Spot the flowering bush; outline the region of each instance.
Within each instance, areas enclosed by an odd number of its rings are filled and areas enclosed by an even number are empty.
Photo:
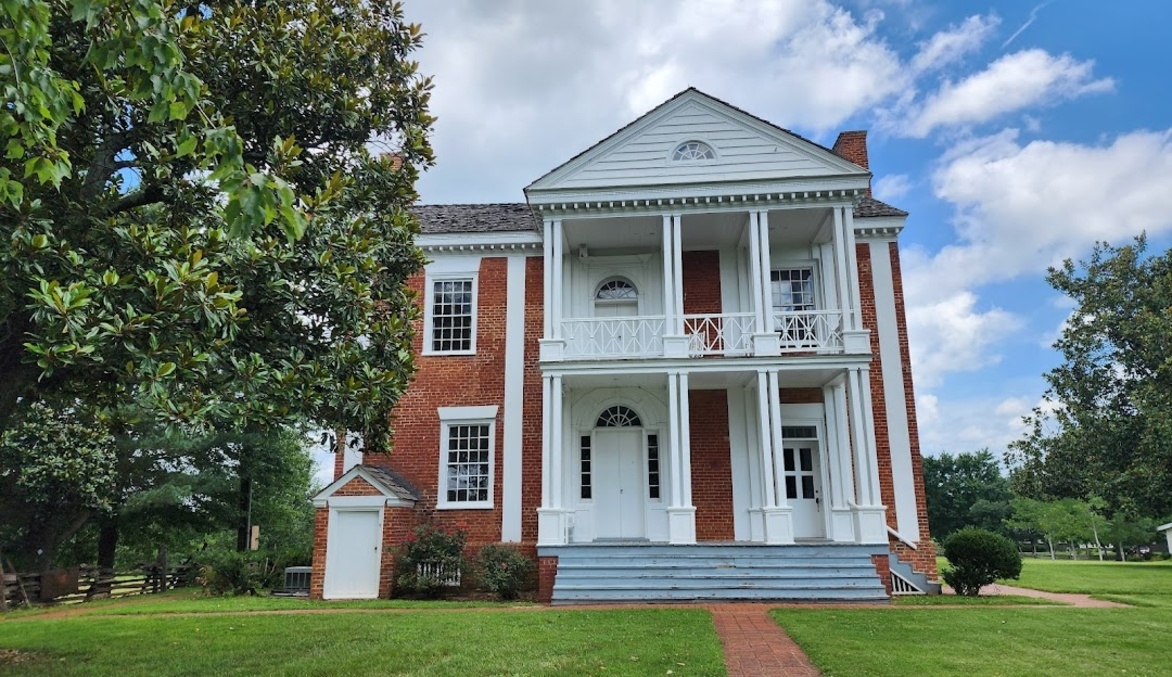
[[[528,580],[533,569],[532,561],[513,548],[504,545],[492,544],[483,547],[476,556],[476,570],[480,585],[483,589],[495,593],[502,599],[508,600],[517,598],[519,592]]]
[[[399,574],[395,582],[401,591],[437,597],[452,587],[451,580],[458,580],[463,564],[462,552],[466,541],[466,532],[461,528],[442,527],[429,522],[415,528],[401,549],[397,559],[396,570]]]

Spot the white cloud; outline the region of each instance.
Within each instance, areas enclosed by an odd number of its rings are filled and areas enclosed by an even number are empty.
[[[408,0],[406,9],[409,19],[420,22],[428,36],[419,56],[422,72],[435,75],[432,110],[438,117],[433,141],[439,163],[419,185],[425,201],[482,201],[520,199],[520,188],[687,86],[695,86],[776,123],[816,135],[829,132],[850,118],[913,89],[911,69],[878,33],[884,14],[878,10],[851,13],[825,0],[770,0],[748,3],[735,0],[680,0],[549,2],[509,0],[498,2]],[[948,33],[971,31],[974,25],[966,22]],[[946,41],[929,38],[924,48]]]
[[[958,60],[979,48],[992,34],[1001,21],[994,15],[985,16],[975,15],[967,18],[958,26],[952,26],[935,34],[920,46],[920,50],[912,59],[910,65],[913,71],[919,73],[937,70]]]
[[[998,361],[997,344],[1024,324],[1010,312],[982,304],[977,293],[984,284],[1009,281],[1024,274],[1036,274],[1066,258],[1084,257],[1098,240],[1119,242],[1145,231],[1153,235],[1172,232],[1172,214],[1166,208],[1167,186],[1172,185],[1172,132],[1134,132],[1097,146],[1041,141],[1020,145],[1015,129],[961,144],[946,154],[933,174],[934,194],[954,207],[957,241],[932,254],[915,248],[905,251],[904,281],[908,302],[908,319],[917,380],[929,387],[940,383],[947,373],[969,371]]]
[[[933,396],[921,396],[917,398],[917,412],[921,414],[918,419],[922,453],[931,457],[943,452],[954,454],[988,448],[998,459],[1002,459],[1009,444],[1023,437],[1028,431],[1022,420],[1023,416],[1031,414],[1034,407],[1044,404],[1039,395],[1014,395],[1004,396],[993,395],[967,398],[937,398]],[[933,398],[931,406],[936,416],[925,418],[922,414],[927,397]],[[1037,384],[1020,384],[1024,390],[1041,390],[1040,378]]]
[[[873,192],[878,199],[885,200],[895,200],[909,193],[913,186],[913,184],[909,176],[905,174],[896,174],[894,175],[886,175],[875,180],[873,187]]]
[[[1054,56],[1043,50],[1031,49],[1007,55],[993,62],[984,70],[956,82],[946,80],[936,92],[914,107],[902,132],[921,139],[937,128],[987,122],[1003,114],[1036,106],[1050,105],[1084,95],[1112,91],[1115,82],[1109,78],[1093,79],[1093,61],[1079,61],[1068,55]]]

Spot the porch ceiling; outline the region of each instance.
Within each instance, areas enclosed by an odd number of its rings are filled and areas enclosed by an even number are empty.
[[[594,254],[647,252],[660,251],[662,247],[662,215],[643,216],[612,216],[578,219],[567,219],[563,221],[567,249],[574,256],[582,246]],[[706,213],[685,213],[682,219],[683,250],[710,250],[742,246],[748,220],[747,211],[721,211]],[[775,210],[769,211],[769,228],[771,241],[774,245],[805,244],[817,240],[820,230],[830,214],[830,207]]]

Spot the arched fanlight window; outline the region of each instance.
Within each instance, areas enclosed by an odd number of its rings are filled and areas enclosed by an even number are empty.
[[[708,145],[699,141],[688,141],[677,146],[672,155],[672,161],[690,161],[715,160],[715,154],[712,148]]]
[[[632,301],[637,300],[638,294],[634,285],[626,279],[620,278],[614,278],[604,282],[598,289],[596,293],[595,299],[601,301]]]
[[[641,427],[642,425],[640,418],[633,410],[625,406],[617,405],[608,408],[601,413],[598,418],[595,427]]]

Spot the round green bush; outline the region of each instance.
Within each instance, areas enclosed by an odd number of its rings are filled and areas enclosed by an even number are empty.
[[[502,599],[507,600],[516,599],[519,592],[527,582],[533,569],[532,561],[513,548],[505,545],[491,544],[481,548],[476,557],[476,568],[480,585],[483,589],[496,594]]]
[[[981,587],[988,585],[999,579],[1017,579],[1020,575],[1022,563],[1016,544],[1008,538],[982,528],[968,527],[951,534],[943,543],[943,553],[951,566],[943,571],[942,577],[959,595],[977,596]]]

